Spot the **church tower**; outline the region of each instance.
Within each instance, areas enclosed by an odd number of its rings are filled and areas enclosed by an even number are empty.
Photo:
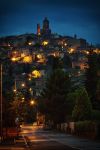
[[[39,36],[41,33],[40,24],[37,24],[37,35]]]
[[[51,31],[49,27],[49,22],[46,16],[45,19],[43,21],[43,26],[41,32],[43,36],[49,37],[51,35]]]

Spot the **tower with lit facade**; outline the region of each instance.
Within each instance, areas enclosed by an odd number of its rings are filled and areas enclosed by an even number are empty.
[[[40,24],[37,24],[37,35],[39,36],[41,33]]]

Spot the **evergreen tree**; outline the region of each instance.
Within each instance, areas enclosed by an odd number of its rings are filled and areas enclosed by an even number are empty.
[[[65,54],[62,60],[63,62],[64,68],[72,68],[72,62],[70,56],[67,54]]]
[[[63,65],[61,59],[60,61],[59,57],[49,56],[48,59],[47,65],[50,65],[53,71],[54,70],[55,70],[59,68],[62,68]]]
[[[93,53],[91,53],[88,57],[88,69],[86,71],[86,83],[85,81],[86,85],[85,83],[87,91],[90,97],[92,104],[95,109],[96,106],[96,91],[97,85],[99,78],[98,72],[100,69],[100,65],[98,60],[99,56],[97,54]]]
[[[73,110],[72,115],[73,119],[78,121],[91,119],[92,111],[92,106],[86,90],[83,88],[79,88],[81,89],[77,90],[76,103]]]
[[[42,106],[40,110],[47,116],[48,116],[48,119],[51,120],[56,124],[56,123],[65,121],[65,119],[67,111],[67,102],[66,97],[67,99],[67,94],[69,93],[70,89],[70,81],[69,77],[67,73],[60,69],[58,69],[54,71],[51,75],[47,81],[46,85],[42,93],[41,94],[41,99],[43,99],[39,101],[41,101],[39,106]]]
[[[74,92],[70,92],[67,97],[67,111],[66,120],[69,120],[67,121],[72,120],[72,112],[74,108],[77,97],[77,92],[76,91]]]
[[[96,93],[96,107],[99,111],[100,109],[100,79],[97,84]]]

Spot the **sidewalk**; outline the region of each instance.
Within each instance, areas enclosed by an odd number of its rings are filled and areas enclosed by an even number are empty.
[[[61,140],[61,138],[58,140],[57,141],[65,145],[68,145],[72,147],[73,148],[78,148],[80,150],[100,150],[100,141],[91,140],[83,138],[80,138],[76,136],[68,134],[66,134],[65,139],[63,137]]]
[[[0,150],[25,150],[26,149],[25,144],[22,138],[20,137],[18,138],[14,138],[16,139],[12,138],[8,139],[4,141],[1,143],[0,144]]]

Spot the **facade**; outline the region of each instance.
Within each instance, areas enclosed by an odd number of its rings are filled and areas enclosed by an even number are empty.
[[[41,33],[40,24],[37,24],[37,34],[38,36],[42,34]]]

